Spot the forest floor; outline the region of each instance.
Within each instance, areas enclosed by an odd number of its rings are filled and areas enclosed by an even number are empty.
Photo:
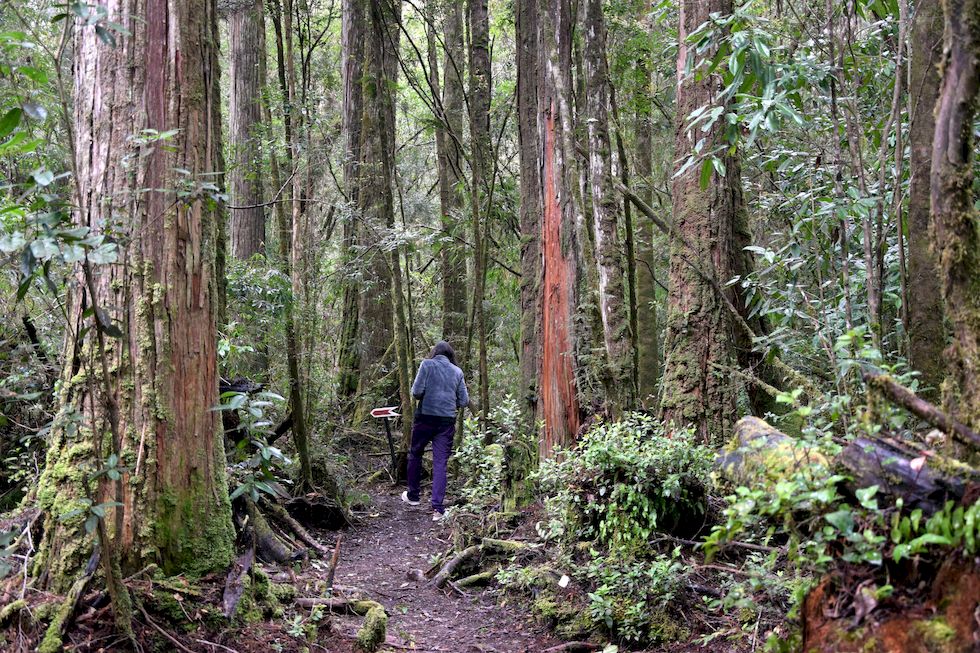
[[[373,503],[360,522],[345,532],[335,578],[337,586],[356,586],[384,606],[389,616],[388,643],[400,650],[470,653],[534,653],[557,644],[541,627],[531,623],[528,616],[508,607],[501,607],[478,589],[462,595],[452,589],[444,591],[430,586],[427,579],[417,580],[429,568],[434,557],[446,551],[451,546],[446,525],[431,520],[431,510],[425,502],[418,506],[409,506],[400,500],[401,487],[382,484],[372,488]],[[362,621],[362,617],[334,617],[334,631],[353,638]],[[332,533],[322,533],[322,539],[329,545]]]

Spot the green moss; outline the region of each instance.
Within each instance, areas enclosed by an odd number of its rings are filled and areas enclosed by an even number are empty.
[[[948,625],[946,621],[941,617],[928,620],[922,620],[915,623],[914,628],[917,633],[921,635],[923,643],[930,653],[953,653],[956,636],[956,631]]]
[[[28,606],[25,600],[20,599],[12,602],[0,608],[0,626],[2,626],[16,614]]]
[[[147,606],[154,613],[163,616],[172,624],[180,627],[187,632],[194,630],[195,626],[188,618],[182,605],[184,599],[182,595],[168,588],[153,589],[152,596],[152,601],[151,605]]]
[[[651,642],[682,642],[690,639],[690,630],[672,617],[666,610],[656,610],[650,616],[649,621],[648,636]]]
[[[387,630],[388,615],[380,605],[375,604],[367,613],[362,626],[357,634],[355,643],[357,649],[366,653],[373,653],[378,650],[385,641]]]

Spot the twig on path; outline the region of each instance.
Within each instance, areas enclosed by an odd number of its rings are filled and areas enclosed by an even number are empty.
[[[343,536],[342,534],[338,534],[328,570],[326,580],[326,586],[328,594],[332,594],[335,574],[337,566],[339,562],[340,550]]]
[[[195,641],[202,644],[222,649],[231,653],[240,653],[235,649],[231,648],[217,643],[202,639],[196,639]]]
[[[149,625],[156,630],[181,651],[185,653],[195,653],[194,651],[186,647],[177,639],[153,621],[149,616],[145,609],[137,602],[137,606]]]
[[[600,646],[590,642],[580,641],[572,641],[542,650],[541,653],[589,653],[600,650]]]

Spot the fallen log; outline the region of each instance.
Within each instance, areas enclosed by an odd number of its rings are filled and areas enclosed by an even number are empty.
[[[921,508],[927,515],[936,512],[949,500],[960,500],[971,483],[980,482],[980,473],[962,463],[928,452],[923,452],[892,438],[867,436],[858,438],[846,446],[835,459],[829,460],[817,451],[802,445],[759,418],[745,416],[735,425],[736,447],[718,456],[716,466],[721,474],[733,482],[745,485],[774,484],[794,472],[812,468],[814,474],[823,474],[835,467],[847,477],[841,484],[841,491],[852,498],[859,489],[877,485],[881,495],[902,499],[908,508]]]
[[[868,386],[878,391],[892,402],[965,444],[971,446],[976,449],[980,449],[980,435],[966,425],[959,422],[896,381],[889,375],[870,370],[863,370],[863,379]]]
[[[849,444],[835,459],[836,464],[845,470],[850,479],[844,487],[852,496],[857,489],[878,485],[880,494],[902,499],[907,507],[922,509],[925,514],[936,513],[949,500],[957,501],[962,498],[971,482],[980,482],[980,474],[965,465],[938,455],[926,455],[895,439],[860,437]]]

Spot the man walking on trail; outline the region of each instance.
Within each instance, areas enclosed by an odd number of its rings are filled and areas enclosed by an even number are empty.
[[[444,511],[443,503],[445,495],[447,462],[453,443],[457,410],[469,405],[469,398],[462,370],[456,365],[454,349],[447,342],[439,341],[432,350],[429,358],[422,361],[411,389],[412,396],[420,402],[414,416],[411,446],[408,461],[408,490],[402,493],[401,499],[412,506],[420,503],[421,462],[426,447],[431,441],[433,456],[433,473],[431,503],[433,511],[432,521],[439,521]]]

